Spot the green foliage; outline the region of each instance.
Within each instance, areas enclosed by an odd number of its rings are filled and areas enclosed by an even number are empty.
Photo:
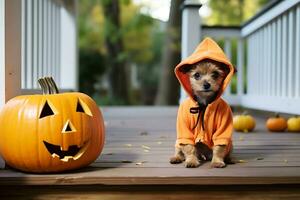
[[[106,69],[105,66],[105,59],[97,50],[80,48],[79,55],[79,63],[80,67],[79,68],[79,87],[80,91],[84,91],[86,93],[92,96],[95,92],[95,87],[94,87],[97,82]]]
[[[210,6],[212,12],[210,16],[204,20],[206,24],[211,25],[239,25],[247,20],[251,17],[264,5],[269,1],[267,0],[225,0],[227,1],[219,0],[209,0],[209,8]]]

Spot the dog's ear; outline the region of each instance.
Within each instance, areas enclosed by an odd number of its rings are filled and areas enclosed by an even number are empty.
[[[196,67],[193,65],[186,65],[182,66],[179,70],[181,72],[185,74],[189,72]]]

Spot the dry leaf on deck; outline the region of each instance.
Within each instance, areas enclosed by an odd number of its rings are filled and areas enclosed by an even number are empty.
[[[125,146],[130,147],[132,147],[132,144],[125,144]]]
[[[146,149],[150,150],[151,148],[148,146],[144,145],[140,146],[144,149]]]
[[[149,150],[145,149],[144,148],[144,152],[149,152]]]
[[[240,136],[239,139],[240,141],[244,141],[244,136]]]
[[[238,160],[238,163],[247,163],[247,161],[245,160]]]
[[[123,160],[120,162],[125,163],[132,163],[132,161],[127,160]]]
[[[146,161],[143,161],[135,163],[137,165],[143,165],[141,164],[148,162]]]
[[[158,141],[157,144],[161,145],[163,143],[160,141]]]
[[[264,158],[260,157],[259,157],[254,160],[264,160]]]
[[[144,136],[148,135],[148,132],[144,131],[139,134],[143,136]]]

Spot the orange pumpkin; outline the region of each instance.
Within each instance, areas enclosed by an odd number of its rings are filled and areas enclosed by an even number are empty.
[[[237,115],[233,117],[233,126],[236,131],[243,132],[250,132],[255,128],[256,124],[255,120],[251,115],[243,114],[241,115]]]
[[[287,127],[287,122],[285,118],[281,117],[277,114],[275,117],[269,118],[266,122],[266,126],[269,131],[276,132],[280,132],[284,131]]]
[[[39,80],[41,86],[44,94],[40,95],[31,95],[19,96],[9,100],[3,108],[0,114],[0,153],[8,165],[12,167],[23,171],[40,173],[47,172],[58,172],[80,168],[88,165],[94,161],[99,155],[103,149],[105,135],[104,124],[101,112],[94,101],[88,96],[82,93],[75,92],[58,94],[57,88],[52,78],[44,78]]]

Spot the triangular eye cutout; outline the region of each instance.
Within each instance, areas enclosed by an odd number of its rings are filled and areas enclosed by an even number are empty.
[[[65,130],[65,132],[72,131],[72,130],[69,124],[68,124]]]
[[[40,119],[48,116],[53,115],[55,114],[53,110],[51,108],[48,102],[49,101],[46,101],[43,107],[39,117]]]
[[[90,116],[92,116],[92,113],[89,108],[87,104],[83,102],[79,97],[78,99],[76,108],[76,112],[81,112],[86,114]]]
[[[78,100],[76,111],[77,112],[83,112],[84,114],[84,110],[82,106]]]

